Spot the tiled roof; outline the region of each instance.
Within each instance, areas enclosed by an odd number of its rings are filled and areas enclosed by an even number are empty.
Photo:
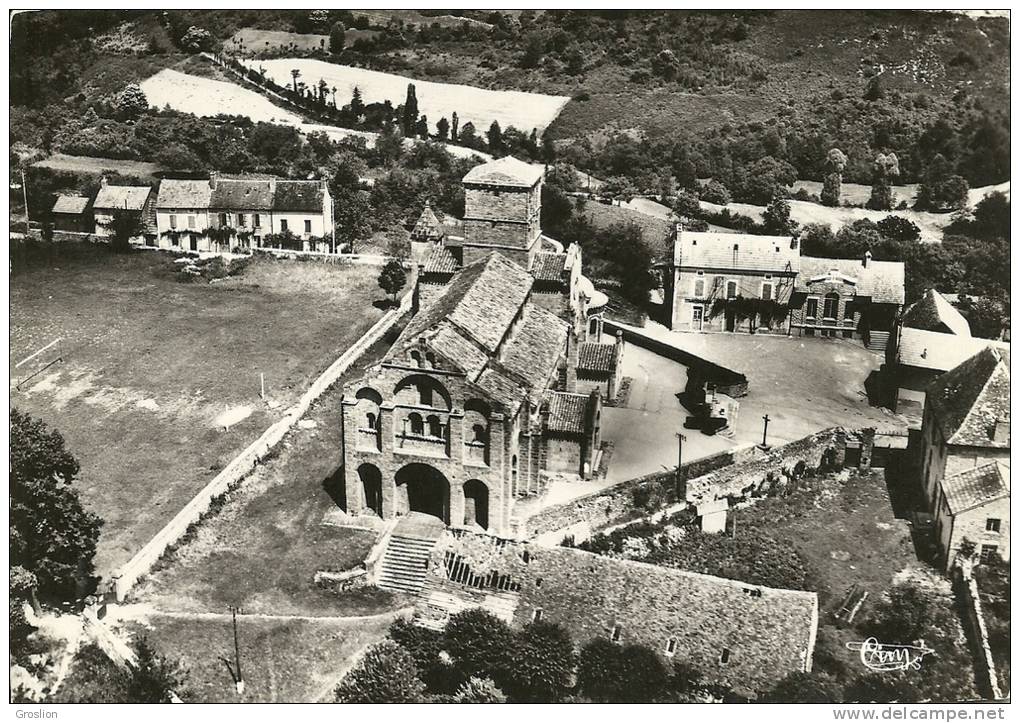
[[[93,205],[94,209],[123,209],[135,211],[142,211],[152,189],[148,186],[119,186],[107,185],[100,188]]]
[[[673,261],[686,268],[796,273],[800,267],[800,249],[791,248],[791,239],[787,236],[767,236],[713,232],[699,232],[679,231],[679,258]]]
[[[567,258],[567,253],[552,253],[542,252],[535,256],[532,268],[532,273],[536,280],[545,281],[561,281]]]
[[[581,344],[579,348],[577,368],[581,370],[599,372],[613,372],[616,366],[615,344],[607,344],[591,342],[586,342]]]
[[[419,239],[426,239],[435,238],[442,235],[443,231],[440,222],[432,210],[430,205],[427,201],[422,212],[411,233],[412,238]]]
[[[986,348],[932,382],[926,392],[926,399],[931,406],[936,420],[948,444],[971,446],[1009,448],[1009,440],[995,441],[993,435],[997,421],[1010,422],[1010,386],[1009,351],[996,348]]]
[[[52,213],[75,214],[80,214],[84,212],[88,206],[89,202],[89,198],[84,196],[72,195],[59,195],[57,198],[51,211]]]
[[[565,352],[569,324],[550,312],[538,306],[527,304],[521,320],[511,336],[501,347],[498,359],[500,365],[513,376],[525,382],[530,389],[543,389],[554,374],[559,360]]]
[[[323,183],[319,181],[298,181],[278,180],[276,184],[272,207],[273,211],[285,211],[322,213],[324,202]]]
[[[913,328],[904,326],[900,332],[897,350],[897,359],[900,364],[925,369],[947,372],[986,347],[1009,349],[1009,344],[998,341]]]
[[[870,297],[874,303],[902,304],[904,300],[904,264],[900,262],[870,261],[866,267],[860,259],[834,259],[803,256],[800,260],[800,271],[795,288],[799,291],[806,291],[811,284],[825,277],[851,284],[855,287],[857,295]]]
[[[951,514],[955,515],[981,505],[1010,495],[1010,485],[1009,468],[998,462],[993,462],[973,468],[945,478],[941,482],[942,489]]]
[[[274,197],[271,181],[267,180],[248,179],[238,180],[218,178],[214,180],[209,206],[214,209],[263,210],[272,210]]]
[[[456,259],[446,247],[442,246],[435,246],[431,251],[424,264],[423,273],[448,274],[452,274],[457,270],[458,266]]]
[[[906,327],[953,334],[966,337],[970,336],[970,327],[967,320],[944,296],[934,289],[929,289],[921,299],[907,307],[903,315],[903,326]]]
[[[498,369],[489,367],[483,372],[476,381],[476,385],[508,410],[515,412],[528,396],[528,391],[521,383],[510,378]]]
[[[544,174],[544,166],[526,163],[511,156],[507,156],[474,167],[463,177],[462,182],[466,184],[481,184],[529,188],[537,184]]]
[[[547,429],[554,432],[581,434],[585,433],[585,423],[589,399],[587,395],[554,391],[548,393],[547,400],[549,413]]]
[[[156,204],[157,208],[180,208],[185,209],[192,208],[197,209],[210,207],[210,203],[212,190],[207,180],[197,180],[163,179],[160,184]]]
[[[720,685],[749,696],[769,690],[786,675],[805,670],[812,656],[818,616],[817,594],[810,592],[776,589],[562,547],[547,548],[466,531],[446,532],[433,550],[426,583],[417,602],[416,621],[429,627],[442,626],[449,615],[468,605],[498,605],[502,612],[511,614],[514,627],[527,626],[541,609],[543,621],[563,625],[580,646],[595,638],[609,639],[616,627],[621,644],[640,643],[664,656],[670,639],[675,646],[674,655],[701,672],[706,683]],[[493,578],[513,581],[513,587],[500,591],[470,587],[450,578],[464,567],[446,567],[447,555],[452,552],[469,565],[472,558],[498,562]]]

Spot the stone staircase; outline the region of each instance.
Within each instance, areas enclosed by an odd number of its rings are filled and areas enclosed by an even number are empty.
[[[395,532],[390,539],[381,561],[377,581],[377,587],[393,592],[406,593],[417,595],[424,585],[428,561],[437,540],[400,534]]]
[[[887,348],[890,334],[889,332],[881,331],[870,331],[867,347],[872,350],[884,352]]]

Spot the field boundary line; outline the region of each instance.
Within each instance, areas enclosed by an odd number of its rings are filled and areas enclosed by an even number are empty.
[[[413,295],[408,292],[398,307],[387,312],[313,382],[297,403],[286,411],[284,416],[264,431],[261,436],[241,452],[181,509],[164,527],[112,576],[110,586],[118,602],[122,601],[140,578],[147,574],[170,546],[178,541],[193,524],[197,523],[207,511],[213,499],[224,494],[246,477],[276,447],[316,400],[333,384],[410,309]]]

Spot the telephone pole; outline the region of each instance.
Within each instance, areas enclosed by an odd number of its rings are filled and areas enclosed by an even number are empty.
[[[762,418],[764,423],[762,447],[767,447],[767,434],[768,424],[770,419],[767,413]]]
[[[235,685],[237,694],[240,695],[244,693],[244,681],[242,675],[240,660],[237,618],[237,614],[242,611],[239,607],[233,606],[227,606],[232,613],[233,633],[233,637],[235,652]]]
[[[682,468],[683,460],[682,455],[683,443],[686,439],[684,434],[679,432],[675,434],[678,438],[678,464],[676,476],[676,494],[678,503],[683,501],[686,496],[686,492],[683,481],[683,472]]]

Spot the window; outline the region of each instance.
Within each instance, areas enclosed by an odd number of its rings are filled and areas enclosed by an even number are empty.
[[[672,656],[675,654],[677,646],[677,642],[676,638],[669,638],[667,642],[666,649],[666,656]]]
[[[229,218],[228,214],[224,213],[219,213],[219,222],[221,227],[229,226]]]
[[[480,424],[476,424],[472,426],[472,437],[471,442],[479,444],[484,444],[486,435],[484,426]]]
[[[983,563],[987,563],[997,556],[998,545],[981,545],[980,560]]]
[[[773,285],[771,281],[763,282],[761,290],[761,298],[764,300],[771,300],[773,297]]]
[[[613,627],[611,635],[611,642],[620,642],[621,638],[622,631],[621,626],[617,624]]]
[[[824,299],[824,305],[823,310],[824,318],[829,319],[836,319],[838,315],[839,303],[839,295],[833,292],[826,295]]]
[[[807,300],[806,311],[806,315],[805,313],[807,319],[814,319],[817,317],[818,303],[818,298],[809,298]]]
[[[280,229],[281,233],[285,233],[289,230],[288,226],[288,222],[286,219],[282,219],[280,223]]]
[[[731,299],[736,298],[738,286],[736,281],[732,280],[726,282],[726,298]]]
[[[726,664],[729,662],[731,654],[729,648],[724,648],[721,654],[719,659],[721,664]]]
[[[428,431],[429,436],[438,438],[443,436],[442,423],[437,415],[429,415],[427,419]]]
[[[543,612],[541,608],[536,608],[533,614],[533,618],[532,622],[536,623],[541,622],[542,618]]]
[[[238,226],[244,228],[242,227],[246,227],[246,218],[245,214],[238,213]]]
[[[169,224],[171,229],[176,229],[177,225],[177,218],[175,214],[171,214],[170,216],[169,214]]]
[[[422,368],[422,358],[420,352],[414,349],[410,354],[411,359],[417,367]]]
[[[310,234],[312,229],[312,224],[310,219],[306,219],[305,221],[304,219],[304,233],[306,234]]]
[[[989,518],[986,521],[986,531],[996,533],[1000,532],[1001,526],[1001,519]]]
[[[417,413],[411,413],[408,417],[412,434],[417,435],[424,435],[424,425],[422,416]]]
[[[694,287],[694,298],[703,298],[705,294],[705,284],[704,273],[703,271],[699,271],[695,280]]]
[[[189,215],[187,220],[188,228],[193,230],[196,226],[196,217],[193,215]]]
[[[256,228],[260,228],[261,226],[260,218],[260,214],[256,213],[257,214],[253,214],[253,226]]]

